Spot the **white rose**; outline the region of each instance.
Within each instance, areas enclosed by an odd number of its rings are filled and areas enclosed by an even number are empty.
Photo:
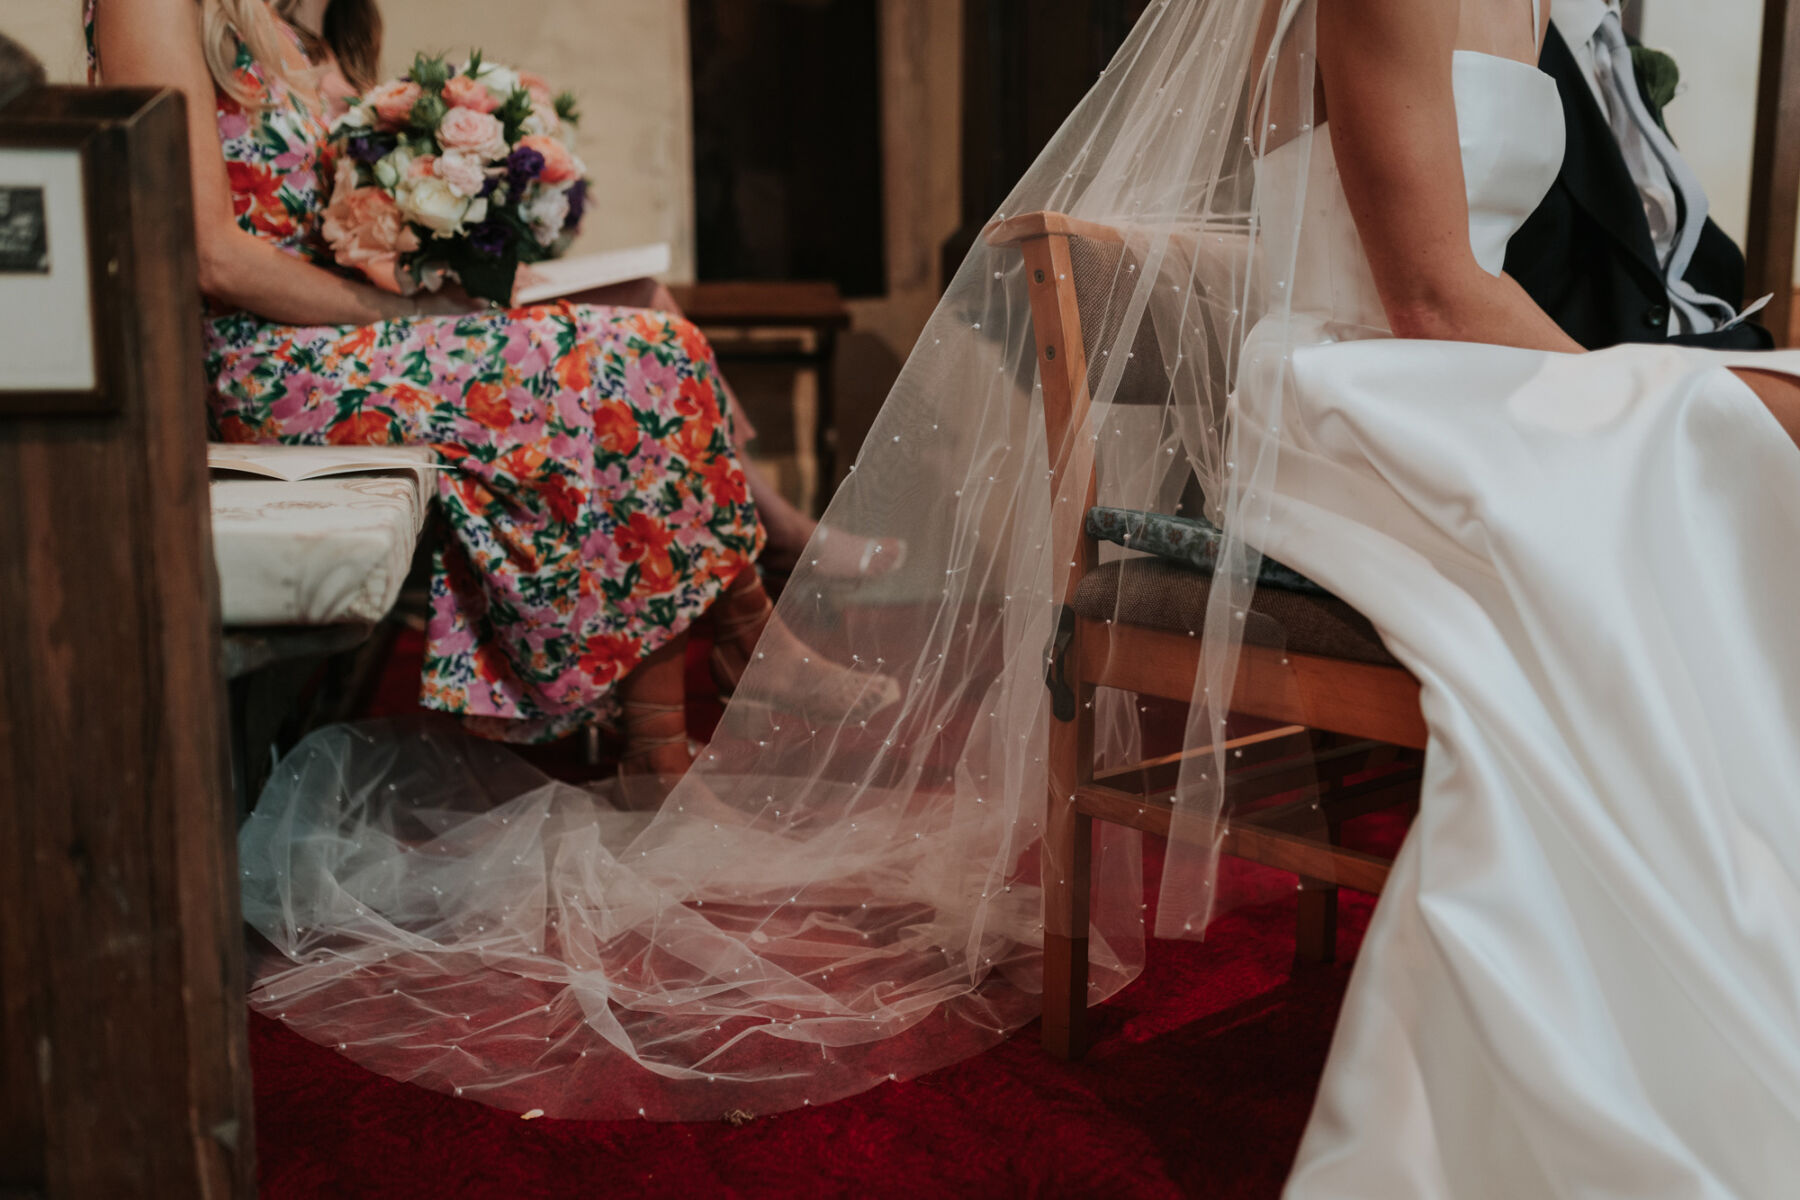
[[[529,197],[520,211],[531,228],[534,238],[542,245],[551,246],[561,233],[569,212],[568,188],[538,185],[535,190],[536,194]]]
[[[374,119],[367,105],[358,101],[352,103],[348,110],[333,123],[333,132],[340,135],[373,128]]]
[[[522,121],[520,126],[522,133],[528,136],[560,136],[562,123],[553,106],[534,101],[531,114]]]
[[[508,68],[492,64],[484,63],[475,78],[486,87],[497,100],[503,103],[517,90],[522,86],[518,73]],[[465,62],[459,69],[459,73],[467,74],[469,64]]]
[[[396,193],[396,200],[408,219],[433,231],[435,236],[446,237],[462,233],[465,221],[486,219],[486,200],[472,201],[458,194],[442,179],[430,175],[405,180]],[[474,211],[478,204],[479,214]]]
[[[377,162],[372,170],[377,183],[391,191],[398,189],[408,176],[415,156],[406,146],[400,145]]]
[[[437,158],[434,169],[437,176],[443,180],[459,195],[466,197],[476,197],[485,187],[488,179],[481,162],[470,154],[459,152],[448,152]]]

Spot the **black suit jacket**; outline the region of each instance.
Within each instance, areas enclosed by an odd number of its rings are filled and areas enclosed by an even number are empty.
[[[1561,95],[1567,140],[1563,166],[1550,192],[1509,244],[1504,268],[1572,337],[1590,350],[1625,342],[1671,342],[1731,349],[1769,349],[1774,343],[1768,331],[1748,321],[1729,331],[1668,337],[1669,306],[1642,203],[1613,134],[1571,51],[1552,25],[1545,40],[1539,66],[1554,79]],[[1685,279],[1700,291],[1742,308],[1745,266],[1741,251],[1711,220],[1707,220]]]

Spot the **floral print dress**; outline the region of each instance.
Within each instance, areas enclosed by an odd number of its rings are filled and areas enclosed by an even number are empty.
[[[715,359],[694,325],[664,312],[557,304],[455,317],[422,317],[361,326],[288,327],[245,312],[208,311],[204,323],[213,433],[225,441],[428,445],[450,469],[436,473],[438,509],[448,530],[433,553],[422,704],[467,718],[476,732],[517,741],[547,741],[609,714],[613,686],[707,609],[760,551],[763,537],[733,445]],[[217,120],[239,226],[314,264],[331,265],[318,228],[332,174],[325,120],[289,89],[267,83],[246,49],[238,56],[239,79],[270,99],[262,111],[249,111],[218,90]],[[88,1],[90,73],[97,71]]]

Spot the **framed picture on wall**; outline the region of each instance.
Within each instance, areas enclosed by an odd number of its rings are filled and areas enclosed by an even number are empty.
[[[119,399],[107,385],[106,346],[116,344],[106,333],[116,322],[107,285],[120,269],[120,254],[110,244],[118,226],[108,195],[109,147],[126,105],[142,100],[108,100],[88,89],[49,87],[30,92],[0,110],[0,414],[92,415],[115,410]]]

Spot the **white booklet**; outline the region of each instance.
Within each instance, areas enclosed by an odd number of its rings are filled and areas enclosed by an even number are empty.
[[[363,472],[410,470],[418,472],[443,468],[431,449],[421,446],[298,446],[270,444],[208,443],[208,466],[213,471],[231,471],[292,482]]]
[[[667,273],[672,261],[670,244],[655,243],[617,250],[549,260],[521,267],[516,292],[516,304],[532,305],[595,288]]]

